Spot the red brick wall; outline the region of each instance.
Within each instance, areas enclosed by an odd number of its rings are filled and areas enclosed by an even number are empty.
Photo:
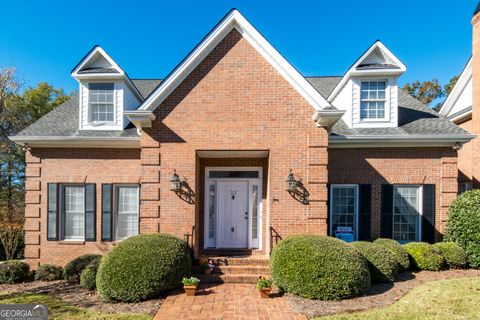
[[[196,161],[196,150],[269,150],[267,196],[263,204],[266,211],[265,227],[272,225],[283,236],[305,232],[325,233],[326,214],[326,157],[327,135],[325,130],[316,126],[312,119],[313,109],[283,77],[236,31],[232,31],[164,102],[158,107],[152,128],[146,128],[142,135],[142,232],[157,231],[172,233],[182,237],[195,223],[195,214],[199,214],[199,208],[182,201],[169,189],[169,178],[175,168],[181,177],[187,178],[190,186],[198,193],[199,165]],[[296,202],[285,190],[285,182],[290,168],[305,181],[311,194],[312,203],[308,206]]]
[[[470,142],[463,145],[462,149],[458,150],[458,163],[459,175],[458,180],[460,183],[464,182],[468,182],[473,180],[473,173],[475,169],[479,170],[478,169],[474,162],[474,154],[475,150],[476,142],[476,138]],[[474,131],[473,121],[470,119],[463,122],[458,125],[467,131],[473,133]]]
[[[101,226],[101,183],[140,183],[140,149],[80,149],[58,148],[42,148],[29,151],[26,156],[27,167],[26,172],[26,205],[25,216],[26,244],[25,255],[28,262],[33,268],[42,263],[49,263],[64,265],[75,257],[87,253],[104,253],[111,248],[111,243],[104,243],[100,242]],[[97,242],[73,242],[47,241],[47,183],[96,183],[97,199]]]
[[[473,87],[472,106],[472,123],[469,132],[478,135],[480,134],[480,22],[479,24],[480,14],[477,13],[472,20],[473,29],[472,34],[472,83]],[[480,138],[477,137],[469,143],[473,151],[471,159],[471,163],[473,183],[474,187],[480,188],[480,172],[479,168],[480,158]]]
[[[443,233],[448,209],[451,203],[455,199],[457,191],[457,163],[456,152],[451,148],[362,148],[357,149],[328,149],[328,156],[328,180],[330,184],[372,184],[372,237],[380,237],[381,189],[381,184],[436,184],[436,228],[439,233]]]

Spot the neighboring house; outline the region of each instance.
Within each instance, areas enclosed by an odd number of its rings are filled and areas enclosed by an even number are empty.
[[[328,234],[350,240],[390,237],[402,242],[439,240],[444,229],[447,209],[457,195],[457,145],[469,141],[472,136],[398,88],[398,79],[406,70],[405,65],[378,40],[349,68],[345,75],[337,77],[305,77],[292,67],[238,11],[232,9],[216,26],[164,80],[133,80],[101,47],[95,46],[72,71],[72,76],[79,81],[79,94],[11,139],[26,146],[26,259],[34,267],[41,263],[64,264],[75,256],[86,253],[105,253],[116,242],[138,233],[163,232],[190,239],[196,255],[203,253],[212,255],[249,254],[268,257],[275,239],[301,233]]]
[[[459,126],[475,135],[480,135],[480,22],[480,2],[473,14],[472,23],[473,28],[472,35],[472,56],[468,61],[457,82],[441,108],[440,114],[446,117]],[[464,191],[473,188],[480,188],[480,139],[476,138],[464,145],[458,154],[459,180],[459,191]]]
[[[442,106],[440,114],[446,117],[453,122],[469,132],[479,132],[475,128],[472,119],[472,88],[472,58],[470,58],[463,70],[456,84]],[[478,165],[475,165],[474,156],[474,152],[479,152],[474,147],[474,140],[462,146],[458,153],[458,167],[459,171],[458,176],[459,192],[461,192],[472,189],[473,185],[474,175],[475,170],[478,170]]]

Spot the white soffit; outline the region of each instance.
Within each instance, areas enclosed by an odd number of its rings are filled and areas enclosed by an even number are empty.
[[[281,55],[237,10],[232,9],[216,26],[171,73],[145,100],[139,108],[139,110],[154,111],[175,89],[203,60],[221,41],[234,28],[270,63],[311,105],[316,111],[331,106],[310,83],[289,63]]]

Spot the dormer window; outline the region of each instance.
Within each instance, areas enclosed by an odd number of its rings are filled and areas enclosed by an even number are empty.
[[[361,81],[361,93],[360,112],[360,116],[361,120],[371,120],[369,119],[378,120],[383,120],[385,117],[386,91],[386,81]]]
[[[114,112],[115,108],[114,101],[114,83],[89,83],[89,100],[90,120],[94,124],[114,123]]]

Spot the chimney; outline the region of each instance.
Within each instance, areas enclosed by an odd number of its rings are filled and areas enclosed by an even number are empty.
[[[472,126],[471,133],[478,135],[480,134],[480,2],[479,2],[474,12],[472,20],[472,82],[473,86],[472,107]],[[472,169],[473,186],[479,188],[480,186],[480,171],[477,166],[480,162],[480,138],[476,138],[469,143],[472,143],[472,159],[473,163],[470,164]]]

